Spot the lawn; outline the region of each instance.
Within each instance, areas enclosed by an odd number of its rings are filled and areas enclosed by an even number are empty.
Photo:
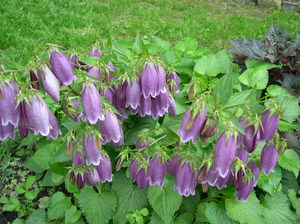
[[[58,43],[67,48],[75,47],[82,50],[86,49],[97,40],[106,38],[117,39],[133,39],[137,33],[144,35],[155,35],[163,39],[173,42],[189,37],[196,38],[200,45],[215,51],[225,48],[230,48],[229,39],[263,38],[264,34],[269,28],[271,24],[276,24],[289,31],[293,38],[300,29],[300,14],[269,10],[257,7],[238,4],[231,1],[177,0],[147,0],[143,1],[133,0],[87,0],[83,1],[79,0],[68,1],[62,0],[2,0],[0,8],[0,64],[4,65],[6,69],[15,68],[26,65],[37,47],[46,43]]]

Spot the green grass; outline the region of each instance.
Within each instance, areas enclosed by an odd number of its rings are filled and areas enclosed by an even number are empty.
[[[62,0],[2,0],[0,7],[0,63],[7,67],[16,67],[16,63],[24,67],[33,54],[36,46],[47,43],[58,43],[67,48],[74,47],[85,50],[97,40],[110,37],[114,39],[133,39],[138,32],[144,35],[155,35],[163,39],[173,42],[189,37],[196,38],[200,45],[215,51],[225,48],[230,48],[229,39],[263,38],[264,34],[269,28],[272,23],[276,24],[289,31],[294,38],[300,28],[300,14],[269,10],[243,5],[233,4],[229,1],[181,0],[146,0],[142,1],[134,0],[74,0],[70,1]]]

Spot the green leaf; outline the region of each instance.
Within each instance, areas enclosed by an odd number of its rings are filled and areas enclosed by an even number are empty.
[[[74,223],[80,218],[81,214],[81,213],[78,209],[77,211],[77,207],[73,205],[66,211],[65,216],[65,222],[68,223]]]
[[[16,196],[12,195],[10,198],[10,202],[16,205],[19,205],[20,203],[20,202],[17,198]]]
[[[27,191],[24,196],[29,200],[33,200],[36,196],[37,195],[33,193],[35,192]]]
[[[196,39],[188,37],[188,38],[185,39],[185,40],[177,42],[175,46],[175,50],[176,49],[183,52],[188,51],[192,51],[197,48],[198,44]]]
[[[228,102],[232,94],[232,77],[230,74],[226,74],[220,79],[218,81],[215,87],[214,88],[213,94],[215,101],[215,105],[217,105],[219,109],[220,108]]]
[[[259,178],[257,183],[259,187],[270,194],[273,194],[276,190],[276,189],[280,183],[282,177],[281,170],[279,166],[276,166],[275,171],[276,172],[272,172],[268,175],[264,175],[266,174],[262,171],[260,173]]]
[[[239,123],[238,119],[236,118],[230,120],[235,127],[237,128],[239,132],[245,135],[246,135],[246,134],[244,130],[240,124]]]
[[[211,55],[201,58],[196,62],[194,69],[194,71],[201,75],[214,76],[219,75],[217,74],[221,73],[218,63],[218,60],[215,54],[211,54]]]
[[[163,40],[155,36],[153,36],[153,40],[156,45],[159,46],[159,47],[158,51],[163,52],[167,51],[167,50],[171,49],[172,46],[170,42]]]
[[[256,60],[247,60],[245,63],[247,68],[249,69],[250,68],[260,67],[268,69],[274,68],[279,66],[276,65],[268,62],[264,62]]]
[[[69,171],[65,168],[64,164],[60,163],[49,163],[50,168],[52,172],[56,174],[64,177],[68,172]]]
[[[81,192],[79,201],[80,207],[88,222],[88,223],[93,224],[97,224],[108,223],[108,221],[112,218],[117,206],[117,199],[113,191],[103,191],[100,193],[96,193],[91,186],[87,188],[84,188]]]
[[[273,98],[282,108],[284,111],[283,115],[283,119],[291,123],[297,118],[299,117],[300,113],[300,108],[298,102],[298,101],[294,96],[290,96],[280,96]]]
[[[298,124],[292,124],[288,122],[281,120],[279,120],[278,129],[281,131],[286,132],[292,130],[298,130],[300,129],[300,125]]]
[[[137,35],[135,39],[135,41],[133,45],[133,51],[137,53],[138,55],[141,54],[142,54],[143,50],[143,42],[140,36],[141,35]]]
[[[98,57],[91,56],[89,57],[88,57],[80,59],[80,61],[88,65],[92,65],[96,63],[99,59]]]
[[[67,197],[66,198],[62,192],[58,192],[54,194],[51,199],[51,203],[48,209],[48,213],[47,213],[50,220],[53,220],[62,217],[71,204],[71,198]]]
[[[216,54],[216,57],[218,61],[218,65],[220,70],[220,73],[229,73],[231,70],[231,64],[232,60],[228,52],[225,49],[221,51]]]
[[[16,219],[11,223],[14,224],[24,224],[25,222],[21,219],[18,218]]]
[[[25,189],[28,190],[29,190],[29,188],[33,185],[36,180],[35,176],[30,176],[26,179],[25,184]]]
[[[288,149],[284,151],[283,155],[279,156],[278,161],[279,165],[283,168],[294,173],[295,177],[297,177],[299,173],[300,165],[300,160],[298,155],[295,151],[291,149]]]
[[[264,223],[262,209],[262,207],[259,202],[253,191],[248,198],[247,202],[237,200],[236,198],[228,199],[225,200],[225,206],[228,217],[242,224],[260,224]]]
[[[18,185],[17,184],[16,189],[17,193],[22,194],[24,194],[26,191],[22,186]]]
[[[250,94],[253,94],[252,90],[246,90],[246,91],[235,93],[232,94],[228,102],[227,103],[223,108],[228,107],[232,107],[240,105],[245,104],[245,103],[247,100]]]
[[[5,204],[6,204],[10,203],[9,199],[5,196],[1,196],[0,199],[0,203]]]
[[[242,73],[239,77],[240,82],[247,86],[258,89],[262,89],[266,88],[268,81],[268,72],[267,68],[263,67],[254,67],[256,68],[252,68],[248,69]]]
[[[224,202],[217,203],[215,202],[211,202],[209,203],[208,203],[205,210],[206,216],[211,224],[220,224],[218,223],[227,224],[235,224],[236,222],[232,220],[228,217],[226,213],[225,206]]]
[[[271,85],[267,87],[267,91],[268,95],[272,97],[279,96],[285,96],[289,95],[288,91],[277,85]]]
[[[296,193],[293,189],[291,189],[288,191],[288,195],[290,200],[292,204],[294,209],[296,210],[296,213],[299,217],[300,215],[300,198],[297,198]]]
[[[49,165],[48,163],[52,160],[53,154],[54,156],[56,146],[54,144],[48,143],[49,144],[45,144],[38,148],[38,149],[32,157],[38,165],[42,167],[44,169],[49,169]]]
[[[38,165],[32,157],[31,157],[27,160],[26,161],[24,165],[28,168],[35,172],[36,173],[43,173],[45,169]]]
[[[196,215],[197,209],[197,207],[200,201],[200,196],[196,190],[196,194],[195,195],[191,195],[188,197],[184,197],[182,198],[182,202],[179,211],[179,213],[189,212],[193,214],[194,215]]]
[[[55,177],[55,173],[54,175],[51,170],[48,170],[45,175],[42,181],[42,186],[56,186],[62,183],[63,182],[63,178],[62,176],[58,176],[56,175]],[[61,180],[57,182],[54,182],[52,179],[58,180],[56,179],[57,177]]]
[[[174,214],[179,208],[181,204],[182,200],[182,196],[179,195],[177,191],[173,190],[174,184],[174,180],[172,179],[165,178],[165,182],[164,187],[161,188],[157,186],[153,186],[148,188],[148,196],[149,202],[152,207],[157,214],[162,218],[165,223],[170,223]]]
[[[198,205],[197,209],[196,218],[197,222],[202,223],[207,223],[209,222],[205,212],[208,205],[208,202],[202,202]]]
[[[113,218],[113,223],[119,224],[120,223],[125,223],[126,221],[124,218],[126,214],[132,210],[140,210],[148,205],[147,204],[146,190],[141,190],[135,186],[134,187],[132,181],[123,174],[119,173],[118,174],[114,176],[114,179],[112,183],[112,188],[116,195],[117,195],[118,203],[117,209],[116,213]]]
[[[5,204],[2,209],[4,210],[2,211],[11,211],[15,210],[18,206],[19,205],[13,204]]]
[[[177,217],[175,219],[172,223],[173,224],[189,224],[193,223],[194,217],[192,214],[193,213],[187,212],[182,214],[181,214]]]
[[[298,184],[298,182],[293,173],[289,171],[282,169],[282,181],[281,179],[282,192],[287,195],[289,190],[292,189],[296,191],[298,191],[300,188]]]
[[[37,209],[39,210],[35,210],[28,218],[25,223],[28,224],[46,224],[50,222],[47,222],[47,219],[45,210],[41,209]]]
[[[280,192],[278,192],[271,196],[267,194],[262,202],[263,214],[265,218],[265,222],[263,223],[270,224],[290,224],[299,223],[300,219],[296,215],[290,208],[290,204],[287,199],[287,197]]]

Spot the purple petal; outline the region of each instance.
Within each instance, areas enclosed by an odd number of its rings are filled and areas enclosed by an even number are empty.
[[[156,156],[152,161],[151,159],[150,165],[148,169],[149,181],[150,179],[149,183],[152,187],[153,186],[157,184],[159,187],[163,187],[164,181],[164,177],[166,173],[166,164],[165,162],[161,164],[159,161],[159,158]]]
[[[9,123],[5,126],[0,125],[0,141],[5,141],[8,137],[12,139],[14,139],[15,136],[14,131],[14,126],[11,124]]]
[[[57,103],[59,102],[60,94],[60,85],[57,79],[53,73],[49,68],[47,65],[43,65],[43,67],[40,71],[39,69],[40,76],[44,87],[45,92]]]
[[[149,178],[147,173],[144,168],[141,168],[136,175],[136,180],[137,184],[140,189],[143,189],[147,187],[149,182]]]
[[[139,138],[136,143],[135,147],[138,148],[144,148],[150,145],[150,143],[148,138],[147,136],[143,142],[143,139],[141,138]]]
[[[143,118],[144,117],[147,115],[151,115],[151,97],[145,98],[142,96],[141,95],[140,102],[140,114]]]
[[[140,78],[141,87],[141,91],[144,97],[145,98],[149,98],[150,96],[154,97],[158,94],[156,94],[158,82],[157,71],[155,67],[152,63],[149,63],[145,65],[144,69],[141,74],[141,80]]]
[[[195,194],[195,190],[196,184],[197,184],[195,175],[190,166],[188,162],[186,162],[181,166],[179,167],[176,173],[175,178],[175,183],[174,190],[178,190],[179,194],[188,197],[189,195],[193,195]]]
[[[175,176],[180,165],[179,156],[176,156],[174,157],[168,161],[167,166],[167,171],[170,175]]]
[[[254,125],[251,125],[245,128],[246,135],[244,137],[244,145],[246,150],[250,153],[254,151],[258,144],[261,138],[261,130],[259,127],[255,133],[255,129]]]
[[[30,78],[31,86],[35,89],[39,90],[40,88],[40,86],[37,75],[36,74],[33,70],[30,70]]]
[[[102,103],[99,92],[98,92],[96,88],[92,83],[91,85],[87,85],[84,89],[82,96],[82,105],[86,116],[88,120],[91,124],[95,124],[98,120],[98,119],[102,121],[104,120],[104,117],[102,113]]]
[[[262,123],[263,131],[262,138],[268,143],[272,137],[273,137],[276,132],[278,128],[278,116],[275,115],[277,114],[272,114],[270,117],[270,110],[267,110],[263,115],[261,119]]]
[[[19,106],[20,108],[20,117],[18,125],[18,131],[21,137],[26,138],[28,135],[28,122],[25,110],[25,103],[26,102],[22,101]]]
[[[62,134],[59,128],[56,117],[55,116],[52,112],[52,111],[49,110],[49,116],[50,126],[51,126],[49,135],[47,136],[48,140],[49,138],[56,139],[57,139],[58,135]]]
[[[84,180],[83,176],[80,174],[78,174],[77,177],[76,183],[78,187],[78,188],[82,189],[83,188],[85,183]]]
[[[101,52],[96,48],[92,48],[90,51],[88,56],[92,57],[96,57],[100,58],[101,56]]]
[[[97,67],[91,67],[87,69],[87,73],[88,75],[93,77],[97,79],[99,79],[101,76],[100,69]]]
[[[261,155],[260,165],[260,169],[264,171],[266,175],[269,175],[271,171],[272,172],[273,172],[277,162],[278,158],[278,153],[276,148],[273,144],[267,147],[266,145],[263,149]]]
[[[127,86],[126,93],[126,107],[130,107],[134,109],[136,109],[140,104],[140,94],[141,92],[139,82],[138,84],[137,80],[134,80],[131,84]]]
[[[156,66],[157,74],[157,82],[156,95],[159,95],[161,93],[166,93],[166,87],[165,89],[166,81],[166,76],[164,68],[162,66],[158,66],[157,68]]]
[[[76,151],[72,158],[72,164],[76,166],[78,166],[84,163],[83,157],[84,157],[80,151]]]
[[[228,141],[226,141],[226,133],[223,133],[219,138],[216,143],[216,148],[215,152],[216,156],[214,159],[214,163],[213,167],[214,171],[215,171],[219,172],[220,176],[224,178],[228,173],[234,157],[236,152],[236,144],[235,139],[233,135],[229,137]]]
[[[83,147],[84,153],[86,157],[86,163],[88,166],[92,164],[96,166],[98,166],[100,163],[101,158],[102,160],[102,154],[100,149],[98,148],[95,137],[90,133],[87,138],[84,135],[83,142]]]
[[[167,80],[167,84],[168,82],[170,92],[173,92],[172,89],[173,88],[174,88],[174,92],[176,93],[180,92],[179,91],[179,80],[178,75],[174,72],[172,72],[172,73],[168,75]],[[172,79],[175,83],[175,86],[171,86],[171,81]]]
[[[58,51],[52,51],[51,54],[50,59],[50,63],[52,67],[52,69],[55,75],[63,84],[64,85],[68,85],[72,84],[73,80],[75,80],[78,78],[74,75],[73,71],[72,66],[70,63],[68,58],[61,52],[57,50]]]
[[[136,181],[138,168],[138,162],[135,158],[135,160],[132,160],[129,167],[130,172],[130,176],[133,181]]]
[[[174,98],[171,96],[169,96],[169,100],[168,105],[169,103],[168,111],[169,115],[174,116],[177,114],[176,110],[176,106]]]
[[[110,158],[106,155],[106,157],[105,155],[100,163],[101,164],[97,166],[97,170],[99,174],[102,183],[103,183],[107,181],[110,182],[112,181],[112,170]]]
[[[124,134],[123,135],[123,131],[115,114],[109,110],[107,110],[105,114],[105,118],[103,122],[101,122],[100,127],[100,131],[102,135],[103,141],[102,143],[105,144],[112,141],[115,143],[118,143],[122,138]]]
[[[87,183],[88,186],[98,186],[96,185],[100,184],[100,177],[97,171],[95,170],[97,169],[90,169],[89,172],[85,173],[84,176],[84,182]]]

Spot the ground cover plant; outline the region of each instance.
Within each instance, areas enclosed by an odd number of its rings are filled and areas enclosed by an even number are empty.
[[[299,223],[299,186],[298,175],[300,167],[299,157],[293,149],[287,147],[285,141],[278,133],[299,129],[295,121],[299,116],[299,105],[293,91],[287,91],[281,82],[269,82],[272,71],[276,69],[285,71],[291,69],[284,57],[275,62],[257,58],[249,58],[236,65],[231,54],[220,45],[205,49],[198,39],[184,36],[175,38],[171,43],[151,34],[144,36],[136,35],[136,30],[129,40],[125,40],[118,34],[112,38],[102,38],[90,47],[93,37],[83,38],[90,41],[76,48],[67,37],[64,44],[40,44],[31,52],[32,44],[19,54],[24,54],[24,58],[13,63],[3,63],[1,73],[0,116],[1,160],[1,222],[11,221],[15,219],[14,223],[189,223]],[[153,2],[142,2],[154,8],[167,4],[180,11],[185,9],[185,4],[171,2],[161,3]],[[8,62],[17,55],[9,53],[0,60]],[[290,30],[293,42],[297,40],[296,30]],[[202,6],[212,9],[209,4],[193,2]],[[120,9],[124,10],[125,3],[120,0]],[[293,75],[299,75],[297,70],[292,70]],[[297,56],[300,49],[293,48]],[[106,1],[105,6],[109,9],[110,3]],[[273,13],[278,16],[287,14]]]

